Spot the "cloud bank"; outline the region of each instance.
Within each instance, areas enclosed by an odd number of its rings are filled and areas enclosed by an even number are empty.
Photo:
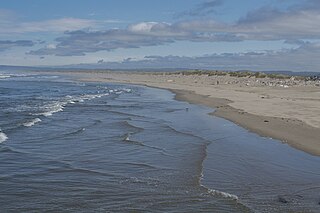
[[[210,18],[212,14],[216,14],[224,4],[224,0],[208,0],[198,4],[192,9],[179,13],[179,19],[171,23],[153,21],[136,23],[120,28],[105,29],[104,21],[74,18],[65,18],[31,22],[16,22],[14,14],[10,11],[0,9],[0,34],[35,35],[31,33],[57,33],[61,35],[51,42],[36,42],[38,48],[26,53],[37,56],[43,60],[46,55],[67,57],[74,56],[83,56],[101,51],[112,51],[120,49],[127,49],[159,46],[182,41],[187,42],[234,42],[259,41],[263,47],[266,41],[279,41],[290,45],[295,48],[275,51],[240,52],[236,53],[213,54],[195,57],[173,56],[147,56],[141,60],[128,58],[120,62],[105,62],[109,60],[100,56],[98,66],[105,68],[146,68],[179,67],[218,69],[239,69],[274,70],[278,69],[285,70],[310,70],[315,71],[319,70],[320,65],[317,61],[320,56],[320,0],[305,0],[293,6],[282,9],[270,6],[266,6],[250,11],[244,16],[233,22],[226,23]],[[34,46],[35,42],[28,40],[21,40],[13,41],[9,40],[0,41],[0,52],[16,47]]]
[[[254,52],[234,53],[214,54],[195,57],[176,56],[172,55],[168,56],[147,56],[140,60],[128,58],[120,62],[104,62],[103,60],[99,60],[96,64],[85,64],[75,65],[72,67],[111,69],[148,69],[175,68],[198,69],[236,70],[243,70],[266,71],[270,70],[277,71],[319,71],[320,63],[318,59],[320,54],[320,43],[300,42],[301,46],[297,48],[289,49],[284,49],[280,51],[268,51]]]
[[[10,49],[14,47],[30,47],[34,45],[34,42],[29,40],[19,40],[15,41],[5,40],[4,41],[0,40],[0,51],[4,51]]]
[[[260,41],[293,40],[320,39],[320,4],[316,1],[308,1],[308,4],[301,5],[289,8],[283,11],[275,8],[265,7],[252,11],[234,23],[224,23],[209,19],[205,19],[181,21],[174,23],[152,22],[143,22],[130,25],[124,29],[112,29],[101,31],[89,31],[87,30],[67,31],[64,36],[57,38],[55,48],[50,48],[46,47],[30,52],[30,54],[39,55],[78,56],[104,50],[109,51],[122,48],[126,49],[131,48],[138,48],[148,46],[156,46],[179,41],[204,42],[230,42],[251,41],[249,40]],[[208,1],[198,6],[193,14],[207,12],[205,5],[210,9],[220,5],[223,1]]]

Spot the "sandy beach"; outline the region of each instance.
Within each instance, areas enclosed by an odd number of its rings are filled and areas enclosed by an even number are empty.
[[[227,119],[245,128],[262,136],[281,140],[291,146],[311,154],[320,156],[320,88],[318,82],[308,82],[292,79],[282,80],[276,79],[239,77],[225,76],[191,75],[160,73],[124,72],[114,72],[83,71],[79,72],[69,72],[68,75],[76,76],[82,80],[87,81],[113,82],[145,85],[147,86],[168,89],[175,93],[177,100],[186,101],[195,104],[201,104],[215,109],[214,115]]]

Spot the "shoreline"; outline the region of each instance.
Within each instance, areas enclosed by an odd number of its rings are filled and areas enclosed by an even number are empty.
[[[290,119],[285,119],[274,117],[255,115],[232,107],[228,104],[232,102],[226,99],[215,98],[197,94],[192,91],[168,89],[175,94],[175,99],[179,101],[185,101],[192,104],[199,104],[211,108],[216,111],[208,114],[226,119],[246,129],[263,137],[268,137],[279,140],[295,148],[316,156],[320,156],[320,148],[317,147],[320,134],[317,134],[320,130],[309,125],[297,120],[297,124],[293,123]]]
[[[210,81],[205,79],[209,77],[189,76],[160,75],[152,73],[106,72],[104,73],[92,71],[88,72],[50,72],[45,74],[63,74],[75,77],[80,81],[93,82],[118,83],[137,85],[141,85],[169,90],[175,94],[175,100],[184,101],[194,104],[203,105],[213,109],[212,115],[226,119],[246,129],[263,137],[268,137],[279,140],[295,148],[315,156],[320,156],[320,118],[319,107],[317,107],[320,102],[320,90],[316,87],[310,87],[306,86],[287,88],[289,89],[238,85],[238,82],[234,85],[215,85]],[[238,78],[222,77],[228,80],[233,80]],[[217,78],[220,82],[222,78]]]

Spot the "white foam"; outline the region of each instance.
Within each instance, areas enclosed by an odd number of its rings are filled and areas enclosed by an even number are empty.
[[[10,78],[12,76],[10,75],[6,75],[0,74],[0,79]]]
[[[25,74],[21,74],[7,73],[3,73],[5,74],[0,74],[0,79],[2,79],[14,77],[27,77],[29,76]]]
[[[0,130],[0,143],[1,143],[7,140],[8,139],[7,135]]]
[[[52,79],[59,78],[59,76],[36,76],[37,79]]]
[[[224,192],[218,190],[208,189],[208,193],[215,195],[222,196],[220,197],[228,198],[233,200],[237,200],[239,199],[238,196],[228,193]]]
[[[83,102],[86,100],[90,100],[103,97],[103,96],[107,96],[111,94],[107,93],[101,93],[99,94],[88,94],[77,96],[72,96],[68,95],[63,98],[62,100],[51,103],[43,107],[44,111],[45,112],[34,114],[35,115],[42,115],[46,117],[52,116],[55,113],[63,111],[65,106],[66,106],[69,104],[74,104],[78,102]]]
[[[123,90],[128,93],[129,93],[133,90],[125,88],[124,88]]]
[[[127,133],[126,136],[127,137],[123,140],[127,141],[130,141],[130,133]]]
[[[34,125],[39,122],[41,122],[41,119],[37,118],[36,118],[32,120],[23,124],[23,126],[28,127],[30,127]]]
[[[122,88],[120,89],[111,89],[107,90],[110,92],[108,93],[113,93],[119,95],[125,92],[126,93],[130,93],[133,91],[131,89],[127,88]]]
[[[52,104],[50,104],[44,107],[44,108],[46,111],[42,113],[36,114],[34,115],[42,115],[46,117],[52,116],[55,113],[63,111],[64,107],[64,105],[67,103],[63,102],[55,102]]]
[[[108,94],[110,93],[103,93],[101,94],[88,95],[84,95],[80,98],[82,99],[85,100],[91,100],[96,98],[100,98],[106,96],[110,95]]]
[[[56,103],[50,107],[51,110],[45,113],[47,116],[50,116],[54,114],[55,113],[63,111],[65,103],[64,105],[64,103],[60,103],[58,102]]]

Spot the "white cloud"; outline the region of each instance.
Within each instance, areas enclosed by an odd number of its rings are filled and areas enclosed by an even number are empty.
[[[133,24],[128,27],[128,31],[130,31],[136,33],[147,33],[151,32],[151,30],[154,26],[158,24],[157,22],[140,22],[142,23],[134,24]]]
[[[56,49],[56,45],[54,44],[49,44],[45,46],[47,47],[45,48],[50,49]]]
[[[304,10],[284,12],[276,12],[266,8],[261,9],[256,11],[252,14],[244,19],[241,20],[235,25],[226,30],[230,32],[245,33],[254,38],[259,39],[259,37],[265,40],[275,38],[273,39],[290,38],[302,38],[306,39],[309,38],[320,37],[320,10]]]
[[[94,24],[89,21],[83,20],[55,20],[52,24],[44,23],[40,25],[35,24],[31,24],[33,30],[39,30],[43,29],[52,30],[58,30],[62,31],[68,29],[69,31],[65,36],[56,39],[57,45],[55,49],[51,49],[45,47],[29,53],[40,55],[58,55],[62,56],[79,55],[85,55],[86,53],[104,50],[108,51],[121,48],[135,48],[161,45],[178,41],[207,42],[218,42],[222,41],[229,42],[236,42],[250,40],[262,41],[283,40],[295,40],[320,39],[320,6],[309,0],[309,4],[296,6],[283,11],[269,7],[263,7],[248,13],[245,17],[241,18],[236,22],[228,24],[209,19],[191,20],[173,23],[153,22],[142,22],[130,25],[124,29],[113,29],[97,31],[85,31],[81,30],[74,31],[69,29],[75,28],[85,28],[85,26]],[[206,3],[215,7],[220,1],[209,1]],[[28,27],[23,28],[28,30]]]
[[[232,23],[224,23],[209,18],[203,19],[180,21],[175,23],[153,22],[143,22],[132,24],[125,28],[119,29],[104,29],[98,28],[107,23],[116,23],[117,20],[101,21],[86,19],[66,18],[33,22],[26,22],[20,23],[0,20],[0,33],[58,32],[64,32],[63,36],[56,38],[54,42],[28,53],[32,55],[81,56],[100,51],[111,51],[117,49],[124,49],[163,45],[170,43],[182,41],[201,42],[223,42],[256,41],[281,41],[285,40],[287,44],[293,44],[300,47],[292,50],[288,49],[276,52],[248,52],[236,54],[226,54],[196,57],[195,58],[174,56],[160,57],[149,57],[141,61],[126,60],[120,66],[142,65],[155,66],[165,64],[175,67],[187,66],[201,68],[196,66],[211,67],[241,67],[245,68],[252,67],[260,67],[264,69],[273,69],[276,65],[281,69],[313,69],[320,68],[318,61],[320,54],[319,43],[305,43],[304,40],[320,40],[320,2],[315,0],[310,0],[301,4],[282,10],[270,7],[264,7],[251,11],[247,15]],[[209,13],[221,5],[222,1],[207,1],[206,4],[200,4],[189,16],[195,17],[197,13],[201,15]],[[209,11],[202,5],[210,5]],[[9,20],[8,15],[3,16]],[[117,67],[120,63],[114,63]]]

